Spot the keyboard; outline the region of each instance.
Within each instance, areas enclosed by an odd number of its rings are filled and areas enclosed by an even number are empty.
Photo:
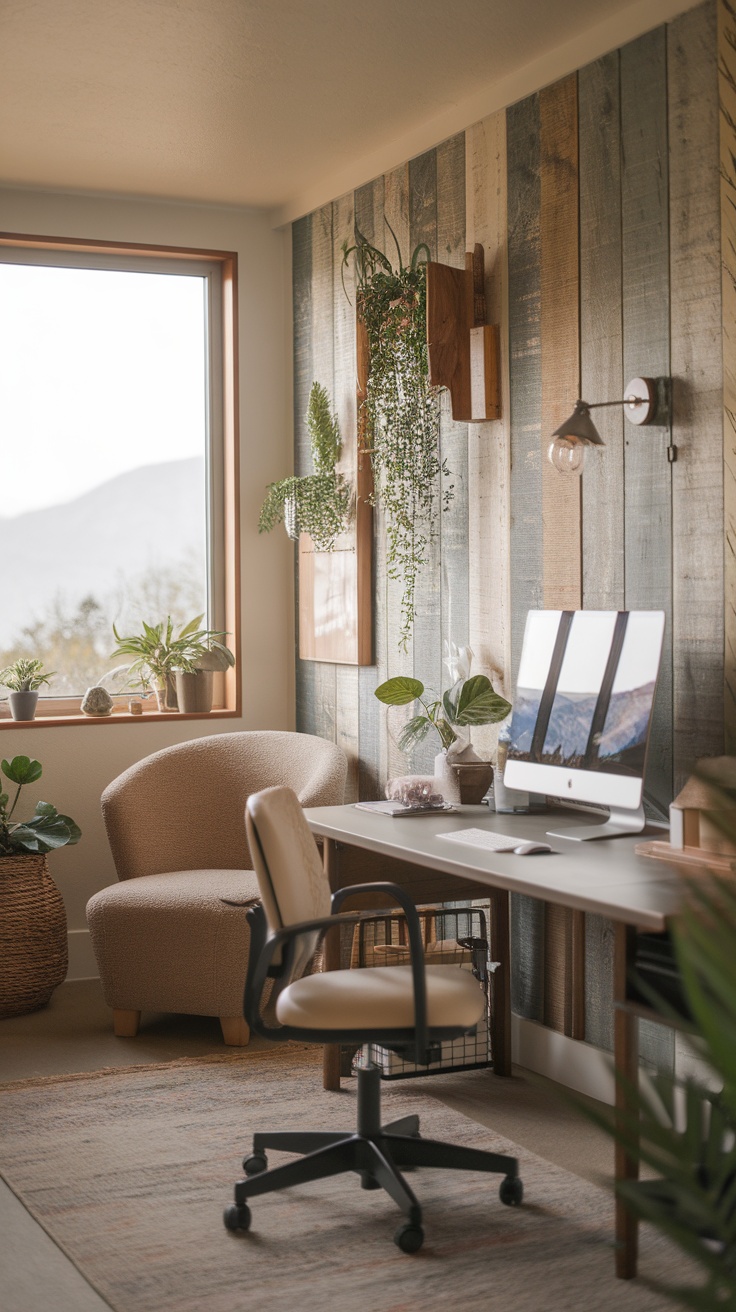
[[[443,839],[459,842],[494,852],[513,852],[515,848],[530,840],[527,839],[500,834],[476,827],[437,835]]]

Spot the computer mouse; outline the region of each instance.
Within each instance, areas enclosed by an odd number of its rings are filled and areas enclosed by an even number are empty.
[[[543,853],[549,853],[553,851],[549,844],[542,842],[527,841],[516,846],[513,850],[514,854],[522,856]]]

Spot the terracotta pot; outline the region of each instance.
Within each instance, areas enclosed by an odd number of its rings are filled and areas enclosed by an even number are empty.
[[[213,690],[213,673],[209,670],[198,670],[194,673],[176,671],[176,688],[179,711],[186,714],[206,713],[212,710]]]
[[[458,778],[460,800],[461,804],[479,804],[493,782],[493,766],[489,763],[480,761],[476,763],[460,763],[452,767]]]
[[[68,947],[66,918],[63,900],[50,874],[46,856],[14,854],[0,857],[0,1017],[26,1014],[46,1005],[55,989],[65,978],[68,966]]]

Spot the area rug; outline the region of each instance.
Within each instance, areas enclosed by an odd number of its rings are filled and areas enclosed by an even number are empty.
[[[355,1118],[355,1081],[348,1081],[340,1094],[321,1089],[319,1054],[314,1048],[277,1061],[232,1055],[12,1084],[0,1090],[1,1175],[25,1206],[115,1312],[283,1312],[284,1308],[302,1312],[441,1312],[468,1307],[554,1312],[586,1308],[657,1312],[672,1305],[648,1283],[676,1277],[679,1259],[664,1239],[644,1231],[640,1280],[622,1283],[613,1277],[612,1200],[607,1192],[519,1148],[440,1103],[421,1079],[383,1085],[386,1120],[418,1111],[423,1134],[519,1156],[526,1200],[520,1209],[500,1204],[497,1176],[420,1170],[411,1179],[423,1207],[426,1242],[418,1255],[403,1255],[391,1240],[401,1215],[382,1191],[362,1191],[353,1174],[254,1199],[252,1230],[234,1235],[225,1230],[221,1220],[253,1131],[272,1128],[352,1128]],[[487,1082],[488,1072],[473,1071],[466,1079]]]

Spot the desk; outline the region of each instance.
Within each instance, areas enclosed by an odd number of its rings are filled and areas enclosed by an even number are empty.
[[[495,1071],[498,1075],[510,1074],[510,941],[508,917],[509,894],[525,894],[582,914],[589,912],[609,918],[615,923],[614,997],[617,1004],[614,1029],[614,1061],[617,1072],[634,1084],[638,1076],[638,1017],[626,1003],[626,982],[637,928],[661,933],[680,904],[679,877],[663,863],[636,856],[634,849],[642,835],[582,843],[556,838],[551,841],[556,853],[525,857],[491,852],[443,840],[442,834],[471,827],[486,827],[495,832],[525,839],[545,839],[550,815],[498,815],[481,806],[460,808],[454,813],[415,818],[390,817],[346,806],[306,809],[305,816],[313,833],[323,839],[325,866],[332,889],[362,882],[392,880],[404,887],[418,904],[484,897],[492,898],[493,953],[502,963],[496,974],[496,1027],[493,1034]],[[617,1200],[616,1207],[616,1272],[625,1279],[636,1275],[637,1223]],[[325,1088],[339,1088],[339,1055],[333,1047],[325,1050]],[[637,1178],[638,1163],[616,1146],[615,1179]],[[620,1116],[628,1111],[625,1093],[617,1081],[617,1111]],[[571,814],[563,823],[572,827],[590,823],[589,818]],[[364,898],[355,905],[378,905]],[[328,955],[328,967],[339,963]]]

